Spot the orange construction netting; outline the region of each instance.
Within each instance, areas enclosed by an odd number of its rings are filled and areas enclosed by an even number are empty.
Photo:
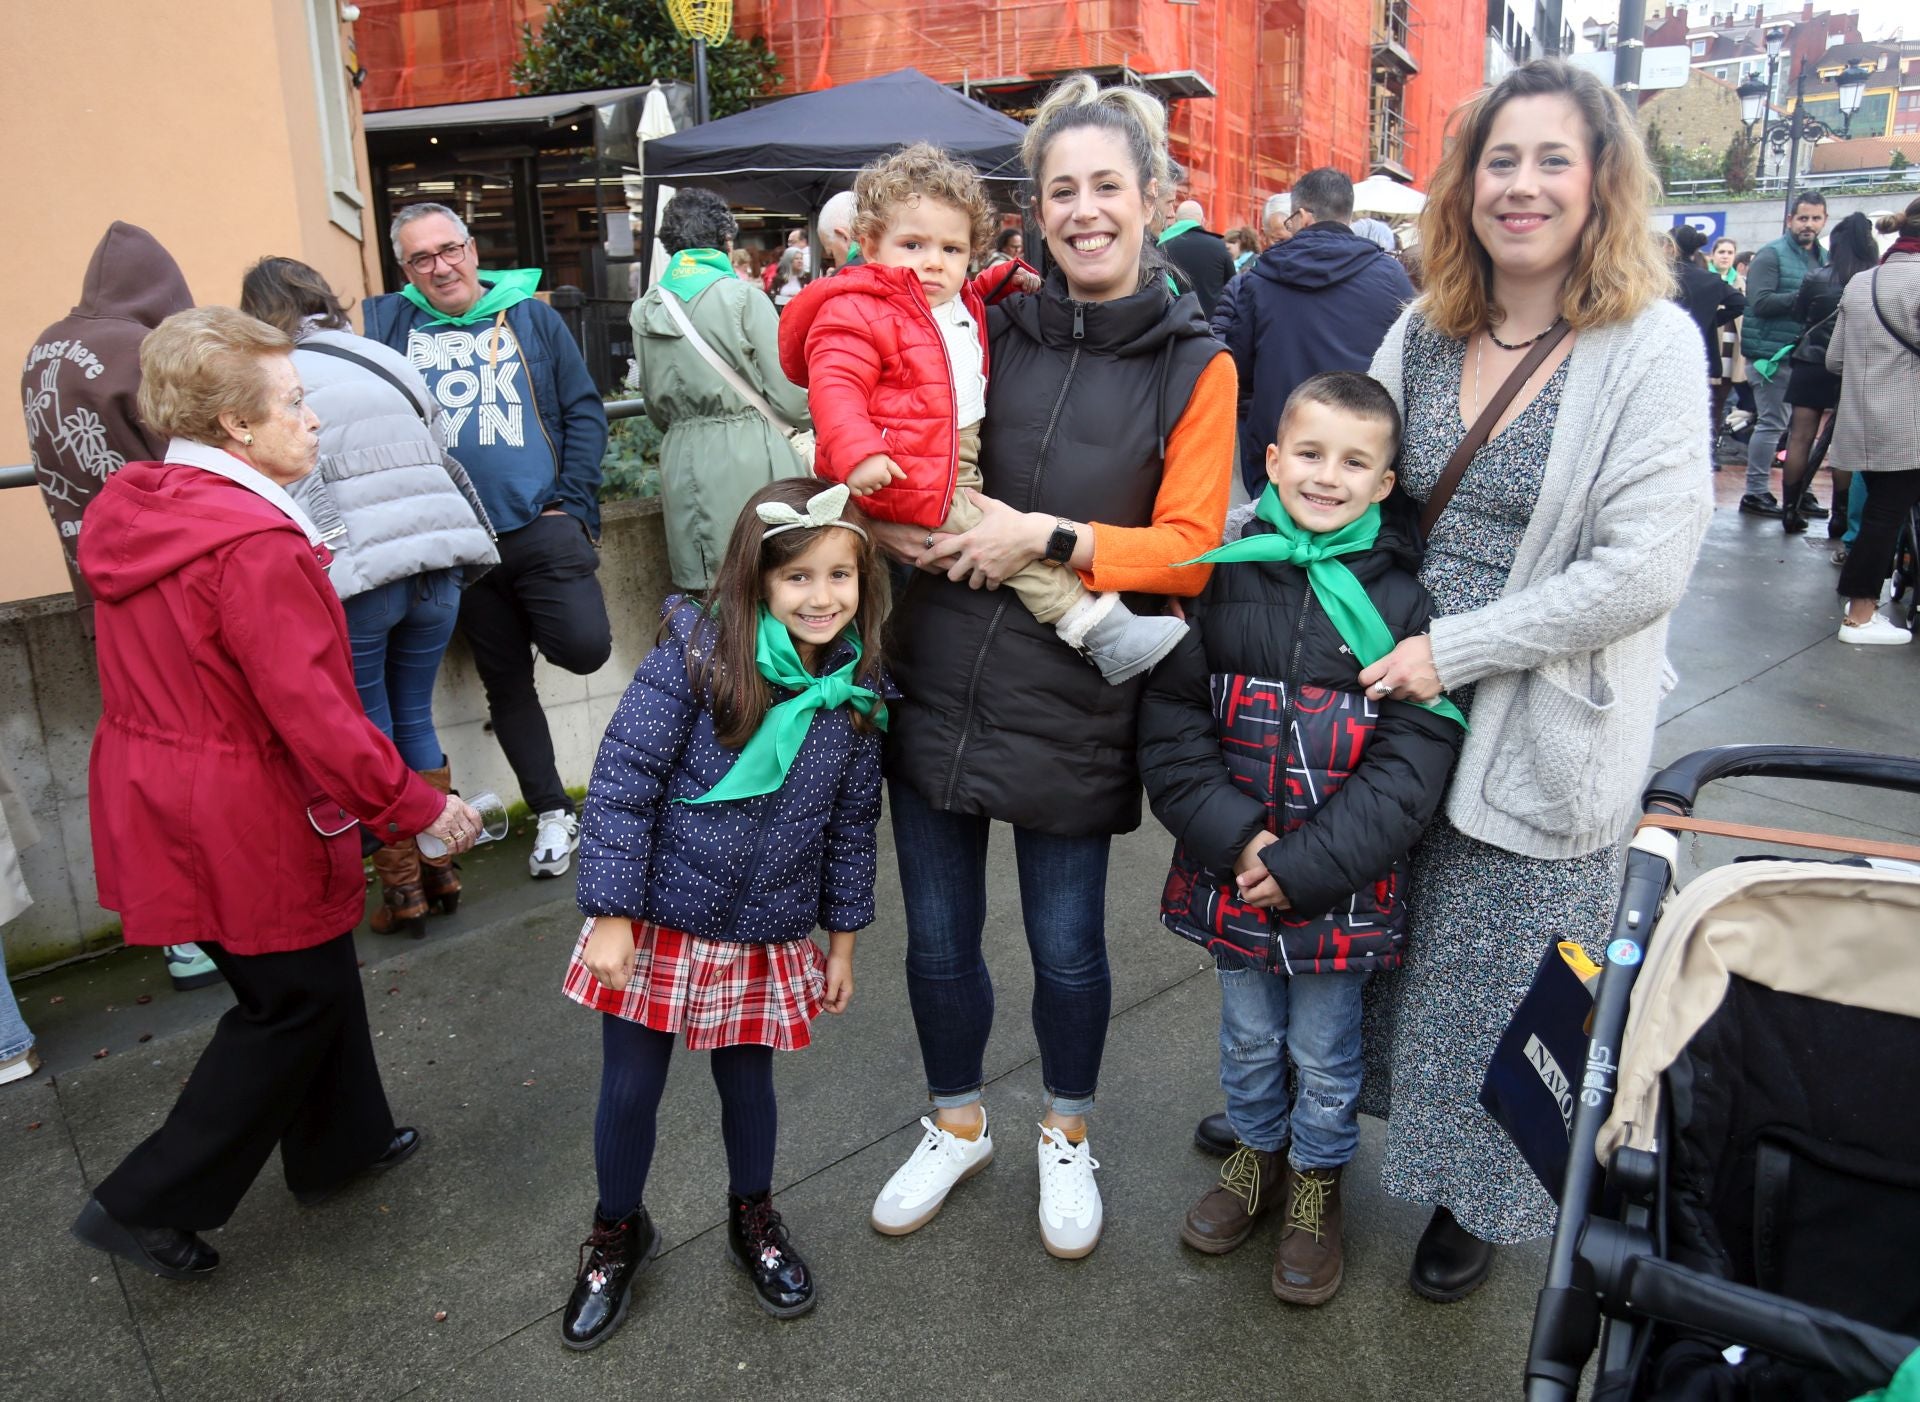
[[[354,26],[355,40],[367,77],[361,93],[363,107],[367,112],[501,98],[514,95],[510,72],[522,49],[522,23],[539,23],[548,8],[546,0],[358,0],[361,13]]]

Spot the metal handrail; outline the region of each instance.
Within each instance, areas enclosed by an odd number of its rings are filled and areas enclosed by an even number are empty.
[[[37,486],[36,470],[32,464],[0,465],[0,490]],[[647,411],[643,398],[635,397],[623,399],[602,401],[602,405],[609,422],[641,416]]]

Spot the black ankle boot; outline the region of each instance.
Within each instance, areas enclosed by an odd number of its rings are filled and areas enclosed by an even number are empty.
[[[1437,1207],[1417,1246],[1409,1282],[1415,1292],[1432,1301],[1445,1303],[1460,1300],[1473,1292],[1484,1282],[1490,1271],[1494,1248],[1460,1227],[1446,1207]]]
[[[220,1259],[217,1251],[194,1233],[168,1228],[151,1228],[126,1224],[111,1216],[97,1199],[90,1197],[72,1226],[71,1234],[81,1242],[121,1257],[163,1278],[178,1280],[204,1279],[216,1269]]]
[[[1216,1112],[1202,1118],[1197,1124],[1194,1137],[1194,1146],[1205,1153],[1219,1157],[1225,1157],[1234,1152],[1238,1140],[1224,1112]]]
[[[588,1350],[605,1341],[621,1324],[627,1311],[632,1280],[655,1258],[662,1238],[643,1206],[615,1222],[596,1217],[589,1237],[581,1245],[577,1280],[565,1309],[562,1322],[563,1343],[571,1349]]]
[[[762,1308],[775,1317],[788,1318],[805,1313],[815,1305],[815,1283],[809,1267],[794,1248],[778,1211],[773,1208],[769,1192],[743,1198],[729,1193],[728,1244],[730,1258],[751,1276]]]

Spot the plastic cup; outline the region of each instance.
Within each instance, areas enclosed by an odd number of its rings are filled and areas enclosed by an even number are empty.
[[[466,801],[480,816],[482,828],[475,840],[475,845],[503,839],[509,831],[509,821],[505,803],[495,794],[488,792],[472,797]],[[427,857],[436,858],[446,855],[448,849],[440,839],[427,832],[421,832],[415,839],[418,850]]]

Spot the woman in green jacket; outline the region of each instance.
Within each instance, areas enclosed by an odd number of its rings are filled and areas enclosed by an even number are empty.
[[[737,276],[728,258],[738,225],[720,197],[704,189],[679,190],[665,210],[658,236],[671,257],[667,274],[632,307],[635,385],[644,393],[650,419],[666,433],[661,452],[661,489],[671,578],[678,589],[702,592],[710,588],[733,524],[744,502],[770,480],[804,474],[807,470],[788,442],[789,431],[809,426],[806,393],[786,379],[779,367],[777,313],[763,291]],[[730,372],[783,422],[775,423],[727,378]]]

